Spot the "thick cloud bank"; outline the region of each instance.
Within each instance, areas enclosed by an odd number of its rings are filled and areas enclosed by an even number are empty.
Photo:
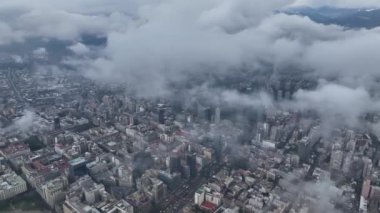
[[[4,0],[0,5],[0,45],[10,45],[35,39],[50,40],[55,39],[67,42],[66,50],[74,54],[65,58],[61,63],[73,66],[89,78],[105,83],[123,83],[136,90],[139,95],[151,97],[170,94],[171,90],[169,85],[185,83],[190,76],[216,76],[231,75],[242,68],[255,70],[269,64],[271,68],[263,70],[269,72],[285,70],[291,67],[310,73],[317,79],[326,79],[314,91],[302,90],[295,93],[293,103],[285,103],[298,109],[314,109],[325,119],[340,117],[344,124],[355,125],[361,115],[377,106],[376,82],[380,74],[378,67],[380,51],[380,28],[366,29],[347,29],[340,26],[318,24],[305,17],[284,14],[276,12],[294,5],[356,7],[380,7],[379,1],[372,0],[317,0],[273,0],[269,1],[255,0],[130,0],[123,1],[115,0],[69,0],[65,1],[53,0]],[[271,100],[262,94],[256,95],[251,102],[249,96],[240,96],[236,93],[228,91],[219,93],[226,101],[257,105],[272,105]],[[94,47],[82,41],[84,34],[107,37],[107,41],[102,47]],[[50,54],[44,47],[33,52],[37,54]],[[265,103],[258,104],[259,99]]]

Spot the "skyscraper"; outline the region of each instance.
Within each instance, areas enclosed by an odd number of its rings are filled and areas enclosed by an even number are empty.
[[[60,118],[59,117],[55,117],[54,120],[54,130],[58,130],[61,129],[60,120]]]
[[[160,124],[165,124],[165,108],[160,108],[158,112],[158,120]]]
[[[196,154],[188,154],[186,157],[186,162],[189,167],[190,171],[190,177],[193,178],[197,176],[196,159]]]
[[[212,120],[213,114],[212,116],[212,111],[211,107],[208,107],[204,109],[204,113],[205,119],[209,122],[213,121]]]
[[[177,172],[181,171],[181,165],[180,158],[176,155],[173,154],[167,157],[167,165],[169,173],[172,174],[175,172]]]
[[[219,107],[216,107],[215,112],[215,116],[214,121],[215,123],[219,123],[221,118],[221,111]]]

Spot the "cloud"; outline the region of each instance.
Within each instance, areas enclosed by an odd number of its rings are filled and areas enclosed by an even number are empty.
[[[25,131],[32,127],[33,123],[33,122],[35,119],[35,113],[31,111],[26,110],[24,113],[24,115],[22,117],[15,121],[14,126],[20,130],[23,131]]]
[[[274,9],[280,8],[287,5],[292,1],[288,0],[274,0],[269,2],[246,0],[237,0],[233,1],[227,0],[219,1],[215,6],[208,10],[202,11],[199,18],[203,26],[214,28],[216,27],[231,33],[240,31],[257,24],[264,18],[265,18],[272,14]]]
[[[343,191],[337,187],[335,183],[328,177],[324,177],[318,180],[314,181],[304,181],[294,172],[286,174],[284,178],[280,180],[280,186],[284,188],[292,194],[297,195],[292,199],[297,200],[295,199],[299,198],[307,200],[308,197],[315,199],[315,202],[307,203],[310,208],[312,212],[321,212],[342,213],[342,211],[335,208],[333,204],[340,202]]]
[[[97,79],[114,80],[118,81],[123,80],[137,89],[143,95],[153,95],[166,93],[168,83],[185,79],[189,75],[203,74],[209,72],[222,73],[232,67],[238,67],[244,62],[245,52],[244,47],[247,37],[241,37],[237,31],[254,26],[267,16],[262,14],[270,14],[282,4],[276,3],[265,4],[255,1],[258,4],[249,3],[245,8],[247,1],[198,1],[189,3],[183,0],[179,1],[167,1],[158,5],[141,8],[140,19],[146,21],[141,24],[130,28],[125,32],[111,32],[108,37],[108,44],[104,51],[105,57],[101,59],[95,59],[88,70],[95,72],[86,72],[87,76]],[[254,13],[260,9],[261,13],[254,17],[246,17],[249,11]],[[240,26],[234,30],[230,26]],[[248,21],[253,19],[255,23]],[[229,23],[224,26],[225,21]],[[102,78],[106,76],[113,78]]]
[[[79,42],[75,44],[68,47],[68,49],[75,53],[75,54],[80,55],[84,55],[89,53],[90,51],[90,49],[85,45]]]
[[[371,30],[349,31],[345,32],[346,36],[338,40],[323,41],[319,41],[310,46],[304,57],[304,64],[317,70],[322,73],[333,73],[341,75],[348,75],[356,77],[366,75],[372,75],[379,76],[377,65],[377,59],[376,55],[380,54],[380,29]]]
[[[14,61],[16,63],[23,63],[24,60],[23,59],[20,55],[12,55],[11,57]]]
[[[137,19],[130,23],[126,30],[109,32],[106,48],[98,52],[99,57],[85,59],[69,58],[64,62],[79,67],[87,77],[103,82],[126,84],[138,91],[139,95],[152,97],[170,94],[171,90],[170,86],[173,82],[179,84],[187,82],[190,76],[202,76],[213,75],[222,76],[229,75],[242,67],[255,67],[262,63],[273,64],[280,72],[290,66],[313,73],[316,78],[337,78],[337,83],[357,87],[363,87],[369,91],[374,84],[373,79],[380,77],[376,67],[380,32],[379,28],[368,30],[349,30],[339,26],[318,24],[305,17],[282,14],[274,14],[274,11],[291,3],[290,1],[264,3],[260,1],[249,3],[243,0],[235,1],[211,1],[189,2],[182,1],[168,1],[142,5],[136,14]],[[205,81],[212,81],[204,77]]]
[[[26,36],[31,37],[36,37],[51,38],[63,40],[73,40],[78,39],[81,35],[85,33],[92,34],[102,34],[107,32],[107,23],[105,19],[101,17],[97,16],[93,16],[78,14],[69,13],[65,11],[44,11],[36,10],[21,15],[17,18],[14,24],[17,28],[18,27],[24,31]]]
[[[83,61],[80,67],[86,70],[85,75],[94,79],[112,82],[124,80],[145,95],[167,94],[167,84],[185,79],[189,74],[194,75],[212,72],[222,75],[231,70],[247,65],[251,66],[263,62],[275,64],[279,68],[294,65],[309,70],[315,70],[324,76],[353,74],[364,73],[377,75],[375,66],[377,62],[378,42],[379,29],[367,30],[347,30],[337,26],[327,26],[315,23],[307,18],[282,14],[274,14],[275,11],[292,4],[295,1],[273,1],[225,0],[221,1],[213,0],[187,2],[183,0],[178,1],[170,0],[140,1],[130,0],[123,2],[112,0],[57,1],[37,0],[33,2],[23,0],[5,1],[0,6],[2,22],[0,26],[3,32],[0,36],[0,43],[21,42],[31,37],[66,40],[73,42],[68,48],[82,55],[90,54],[79,42],[81,35],[86,34],[106,35],[109,43],[104,50],[98,50],[99,58]],[[77,58],[66,59],[65,63],[78,64]],[[356,54],[359,50],[362,54]],[[150,82],[147,86],[144,82]],[[310,1],[305,3],[314,4]]]
[[[33,111],[27,110],[25,110],[20,118],[17,118],[11,125],[1,129],[2,133],[20,132],[25,133],[30,132],[33,127],[37,121],[37,119],[36,115]]]
[[[30,1],[22,0],[8,0],[0,4],[0,44],[24,41],[29,38],[54,39],[69,41],[67,46],[75,55],[65,58],[62,63],[76,68],[87,77],[101,82],[125,84],[137,91],[140,96],[153,97],[172,94],[172,85],[186,85],[194,76],[204,82],[212,82],[215,76],[220,77],[238,75],[242,68],[254,69],[263,64],[270,64],[274,69],[264,67],[262,71],[274,75],[291,67],[313,74],[316,79],[334,79],[334,83],[322,84],[314,91],[300,90],[295,95],[295,105],[301,109],[321,108],[318,113],[327,120],[337,116],[342,118],[344,122],[355,125],[361,114],[373,108],[367,106],[378,104],[371,92],[377,87],[375,81],[380,75],[377,69],[378,60],[376,56],[380,55],[380,28],[350,30],[339,26],[318,24],[305,17],[282,14],[275,12],[294,3],[299,4],[315,5],[317,1],[310,0],[299,1],[221,0],[195,0],[190,2],[185,0],[146,0],[142,1],[92,0],[75,1],[41,0]],[[218,97],[228,102],[239,102],[246,105],[271,105],[271,100],[262,94],[248,96],[229,91],[223,92],[218,91]],[[107,43],[104,48],[90,49],[81,42],[80,37],[84,34],[107,35]],[[318,1],[320,5],[354,5],[359,1],[336,1]],[[360,1],[366,5],[376,1]],[[354,101],[361,100],[360,104]]]
[[[0,44],[9,44],[13,42],[22,42],[30,38],[56,39],[70,41],[78,39],[84,34],[106,35],[112,31],[121,31],[126,29],[129,21],[134,15],[133,13],[137,12],[137,5],[144,4],[145,1],[137,1],[127,0],[122,2],[115,0],[106,1],[100,0],[88,1],[90,0],[78,1],[71,0],[65,1],[49,0],[37,0],[32,2],[24,0],[4,0],[0,6],[0,17],[2,21],[0,24]]]
[[[361,123],[360,118],[367,112],[376,110],[380,105],[379,100],[373,99],[368,92],[362,87],[353,88],[342,85],[330,83],[322,82],[317,89],[312,91],[302,90],[297,91],[294,95],[294,100],[283,105],[287,108],[299,110],[313,110],[317,112],[321,119],[325,128],[330,129],[333,127],[345,126],[354,127],[358,127]]]
[[[280,68],[289,65],[294,65],[310,70],[318,70],[318,75],[327,76],[342,74],[345,68],[351,68],[350,73],[355,74],[356,68],[368,72],[373,71],[363,69],[364,63],[352,66],[344,61],[348,60],[353,61],[349,50],[339,52],[338,60],[333,65],[332,52],[328,47],[330,43],[332,47],[340,46],[343,41],[348,48],[355,43],[360,50],[365,51],[367,45],[377,42],[370,38],[369,44],[361,43],[360,38],[367,38],[369,33],[376,35],[377,31],[349,31],[337,26],[327,26],[315,23],[307,18],[282,14],[271,15],[255,25],[241,25],[247,27],[233,34],[218,23],[205,28],[204,22],[194,21],[192,20],[202,20],[203,10],[197,12],[186,12],[196,17],[189,19],[182,16],[183,12],[166,5],[165,9],[151,9],[150,16],[146,17],[147,22],[124,33],[116,32],[109,34],[107,46],[103,52],[104,57],[84,63],[90,66],[87,70],[86,75],[91,78],[111,81],[120,81],[124,80],[145,95],[151,92],[158,94],[165,93],[168,83],[184,80],[190,75],[201,75],[207,73],[214,73],[218,75],[223,75],[244,66],[254,66],[258,63],[264,62],[275,65]],[[370,53],[367,59],[365,54],[357,56],[369,62],[368,67],[377,62]],[[166,7],[170,8],[170,18],[164,18],[167,16]],[[376,48],[370,48],[376,52]]]
[[[262,108],[274,107],[273,99],[266,93],[262,92],[255,94],[247,95],[241,94],[236,91],[227,90],[223,90],[221,94],[221,100],[226,103],[232,106],[239,106],[257,108],[263,107]]]
[[[360,7],[358,8],[367,7],[380,7],[380,2],[377,0],[298,0],[293,4],[296,6],[312,6],[316,7],[325,6],[332,6],[350,8],[355,8]]]
[[[6,23],[0,21],[0,33],[1,31],[0,38],[0,45],[2,44],[6,44],[15,42],[19,42],[23,41],[23,33],[17,30],[13,29]]]

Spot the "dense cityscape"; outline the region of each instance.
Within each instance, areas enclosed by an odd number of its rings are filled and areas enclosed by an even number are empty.
[[[378,57],[380,53],[380,1],[364,0],[360,3],[354,0],[323,1],[311,0],[270,0],[263,2],[259,0],[195,0],[191,4],[185,0],[110,1],[36,0],[34,4],[26,0],[0,1],[0,212],[57,213],[326,213],[380,213],[380,77]]]
[[[29,191],[36,191],[51,210],[68,213],[93,212],[273,212],[356,212],[365,208],[370,212],[377,212],[380,200],[379,139],[369,131],[344,127],[332,129],[326,138],[319,119],[312,114],[281,110],[275,107],[257,111],[255,118],[248,122],[234,119],[224,113],[223,106],[204,105],[197,99],[187,106],[174,106],[170,100],[137,98],[126,94],[121,89],[98,85],[73,73],[42,72],[29,70],[27,64],[4,63],[1,78],[3,104],[1,114],[2,123],[9,124],[1,130],[1,182],[0,199],[5,200]],[[290,98],[291,92],[273,89],[270,85],[268,90],[279,99]],[[380,119],[375,113],[365,119]]]

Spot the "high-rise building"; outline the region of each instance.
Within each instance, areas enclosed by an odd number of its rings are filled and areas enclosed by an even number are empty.
[[[78,157],[68,162],[69,164],[69,176],[70,180],[76,179],[75,178],[75,176],[80,176],[84,174],[87,170],[86,165],[87,162],[85,158],[83,157]]]
[[[218,107],[216,107],[215,112],[215,116],[214,121],[215,123],[219,123],[221,119],[221,109]]]
[[[153,179],[153,189],[152,189],[154,201],[157,203],[161,202],[162,200],[166,198],[167,194],[167,187],[161,180],[157,179]]]
[[[340,170],[341,168],[341,167],[343,160],[343,155],[344,153],[340,150],[333,150],[331,154],[330,167],[333,170]]]
[[[342,171],[347,174],[348,172],[349,174],[352,162],[352,157],[353,159],[352,155],[354,154],[350,153],[347,153],[343,161],[342,167]]]
[[[61,129],[60,118],[59,117],[55,117],[54,120],[54,130],[58,130]]]
[[[204,114],[205,118],[208,122],[212,122],[212,119],[213,115],[211,107],[208,107],[204,109]]]
[[[268,123],[263,123],[263,133],[264,135],[263,136],[265,139],[269,136],[270,126]]]
[[[377,212],[379,211],[380,201],[380,187],[372,185],[371,187],[369,199],[369,207],[368,205],[369,212]]]
[[[182,168],[182,174],[183,178],[188,179],[192,178],[191,177],[190,172],[190,167],[187,165],[183,165]]]
[[[168,156],[166,160],[167,167],[170,174],[174,174],[173,173],[181,171],[181,164],[179,156],[178,156],[174,154],[173,154],[169,156]]]
[[[199,206],[202,205],[203,201],[204,203],[205,197],[205,189],[204,191],[203,187],[199,188],[195,193],[194,198],[194,203]]]
[[[190,173],[190,177],[193,178],[197,176],[196,154],[195,153],[193,154],[188,154],[186,157],[186,162],[189,167]]]
[[[138,125],[139,121],[138,122],[138,118],[134,117],[136,116],[130,115],[129,120],[129,125],[131,126]]]
[[[369,178],[371,174],[373,165],[372,164],[372,160],[370,158],[366,157],[364,157],[363,160],[363,178]]]
[[[160,108],[158,111],[158,122],[161,124],[165,124],[165,108]]]
[[[364,180],[362,187],[361,195],[360,199],[359,210],[360,213],[366,213],[368,210],[368,204],[369,198],[371,187],[371,181],[369,179],[365,179],[367,180]]]

